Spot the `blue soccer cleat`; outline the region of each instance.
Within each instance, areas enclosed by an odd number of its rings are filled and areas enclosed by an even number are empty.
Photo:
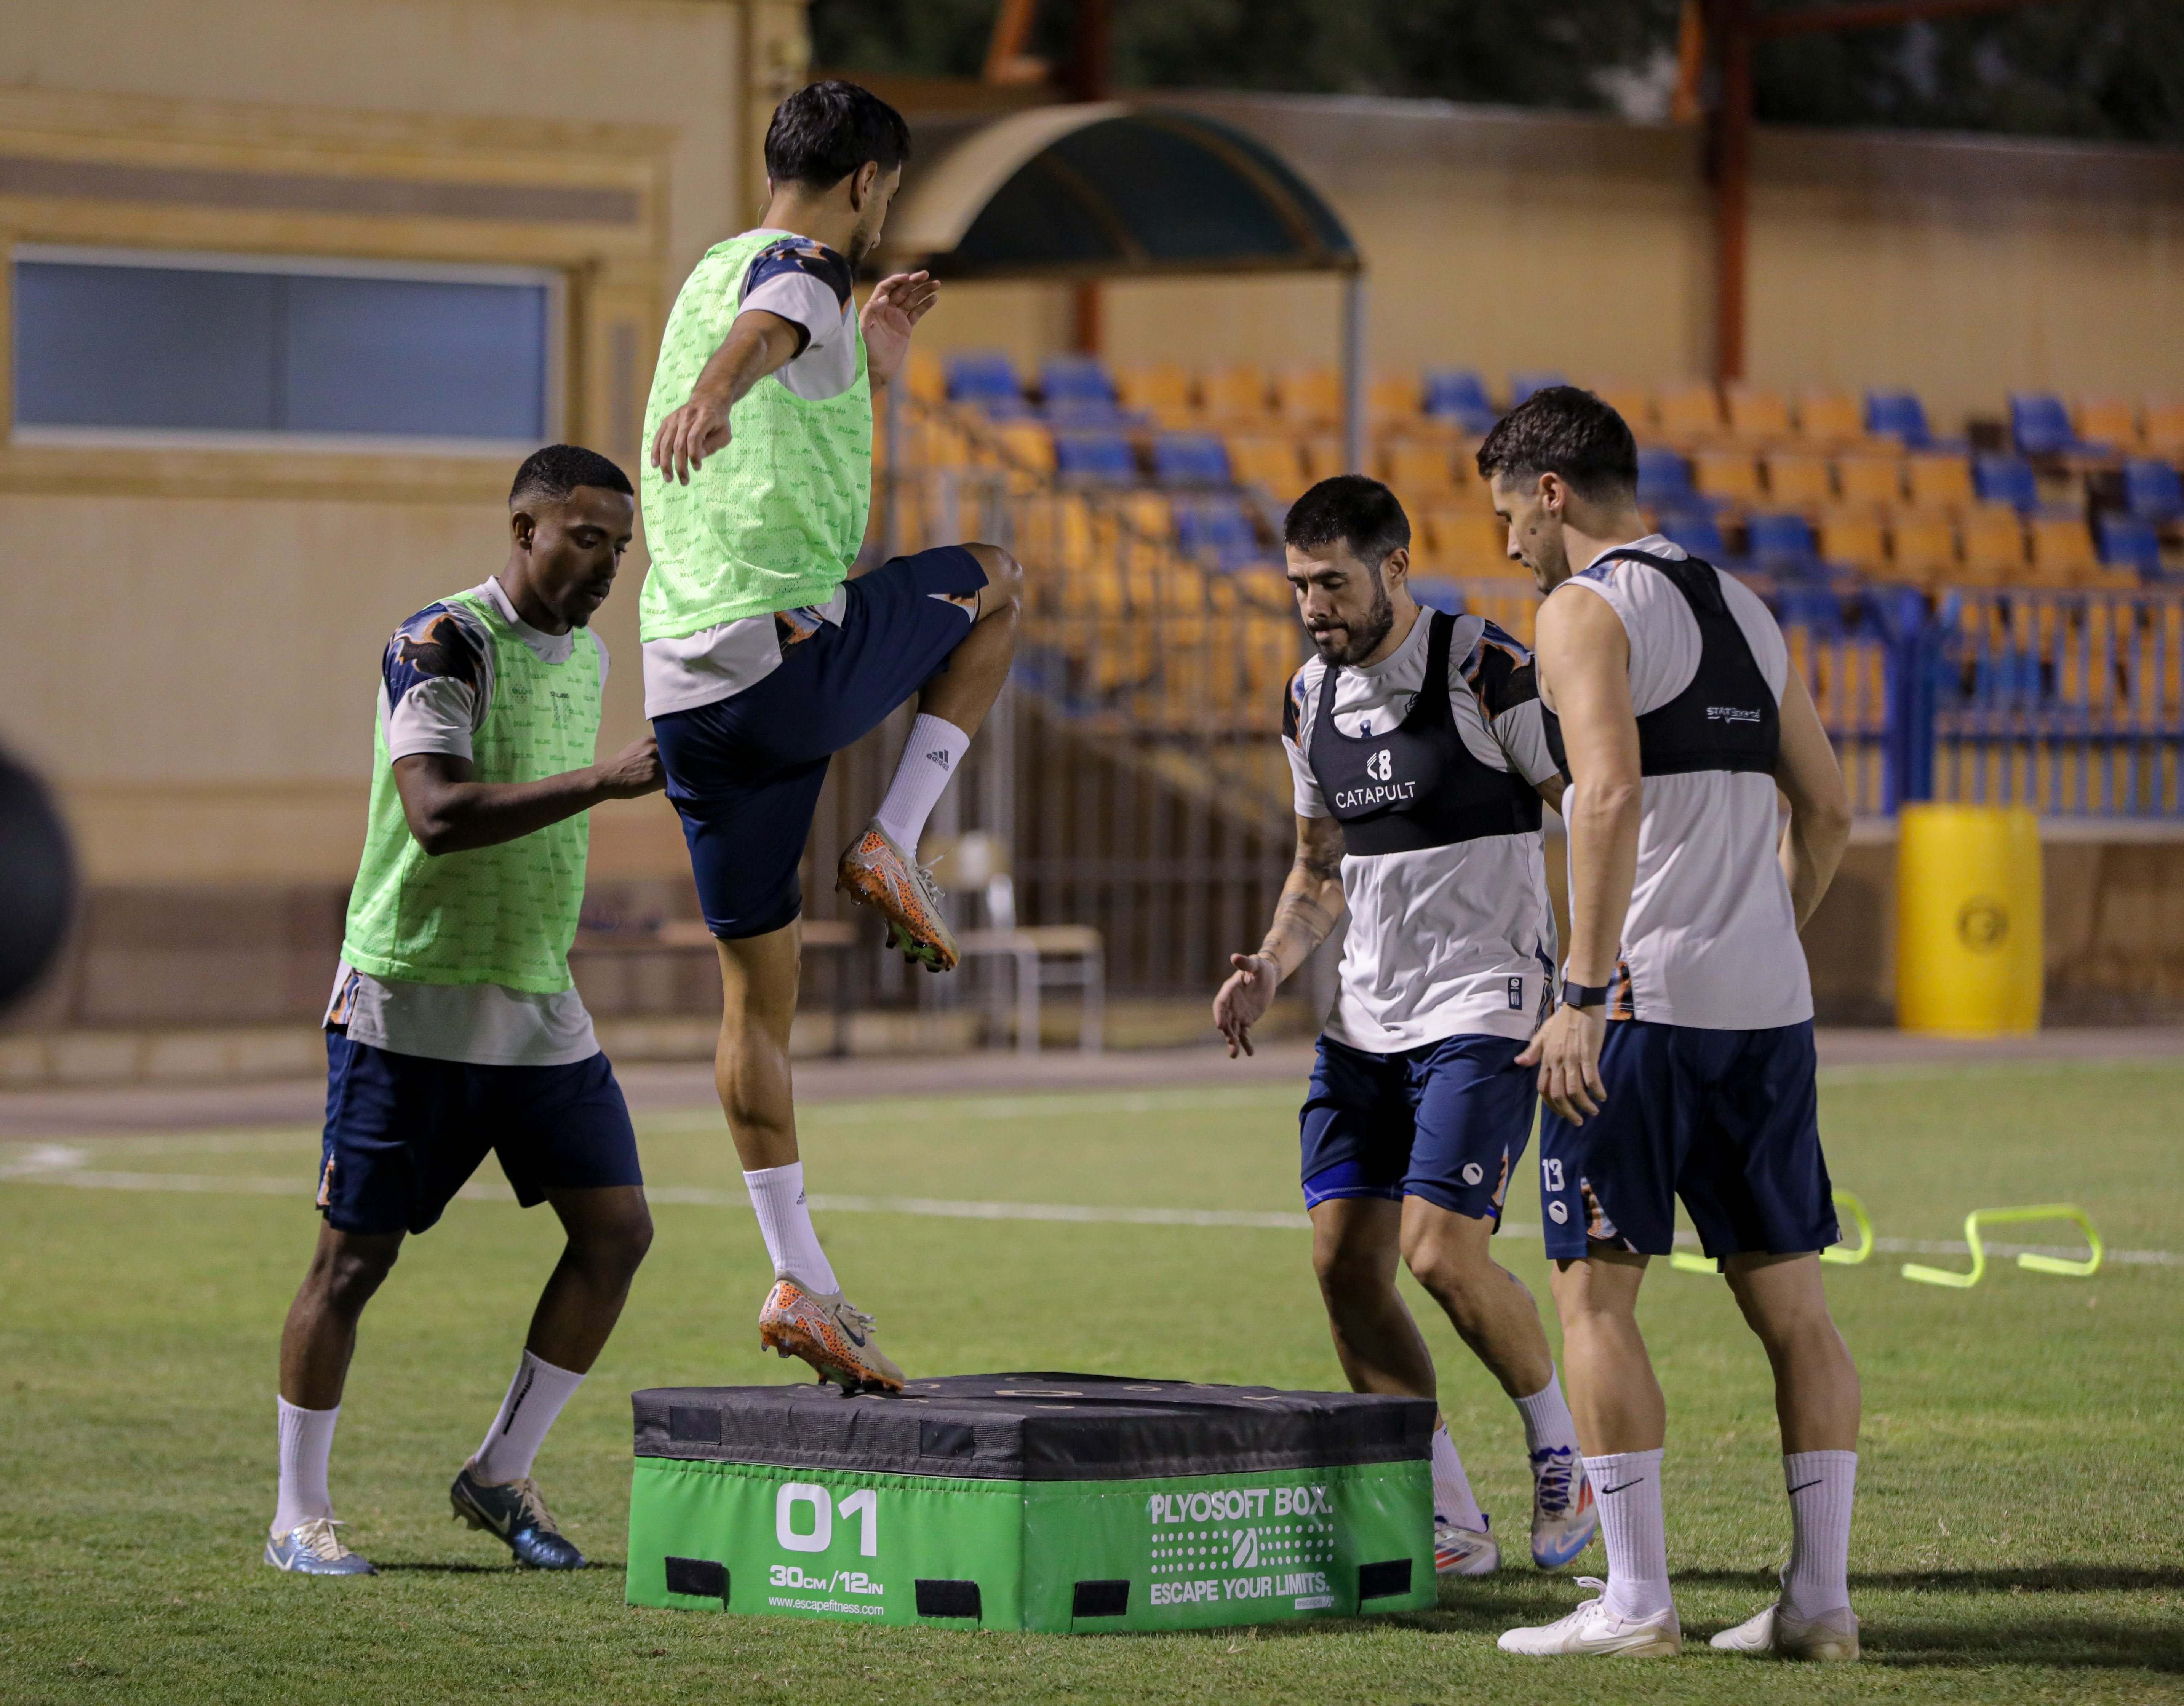
[[[369,1560],[347,1548],[334,1531],[342,1525],[329,1518],[310,1518],[297,1525],[286,1534],[269,1534],[264,1556],[265,1563],[285,1571],[317,1575],[339,1576],[376,1574]]]
[[[1530,1540],[1535,1564],[1543,1570],[1558,1570],[1574,1561],[1591,1544],[1599,1527],[1599,1512],[1579,1453],[1568,1448],[1552,1448],[1530,1453],[1535,1480],[1535,1500]]]
[[[475,1529],[490,1531],[509,1546],[519,1566],[550,1570],[581,1570],[588,1567],[585,1558],[560,1532],[537,1486],[530,1476],[507,1484],[486,1484],[476,1479],[471,1466],[466,1464],[450,1486],[450,1500],[454,1514]]]

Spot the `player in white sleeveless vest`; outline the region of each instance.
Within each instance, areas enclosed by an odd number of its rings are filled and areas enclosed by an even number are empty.
[[[1355,1390],[1435,1395],[1431,1354],[1395,1286],[1400,1259],[1507,1391],[1523,1418],[1535,1489],[1530,1551],[1539,1568],[1562,1568],[1590,1545],[1598,1522],[1570,1416],[1530,1294],[1489,1255],[1510,1180],[1529,1141],[1537,1103],[1532,1072],[1518,1063],[1552,990],[1554,927],[1544,875],[1540,797],[1558,798],[1562,784],[1546,747],[1529,653],[1484,618],[1421,610],[1408,590],[1410,525],[1394,495],[1378,481],[1348,475],[1318,483],[1291,506],[1285,524],[1290,579],[1318,654],[1294,676],[1284,712],[1284,743],[1295,776],[1298,853],[1266,939],[1256,953],[1235,955],[1213,1014],[1235,1054],[1279,986],[1350,911],[1337,1002],[1326,1023],[1300,1126],[1303,1191],[1314,1229],[1314,1259],[1339,1357]],[[1501,1557],[1444,1424],[1433,1435],[1436,1570],[1442,1575],[1485,1575]]]
[[[1847,1557],[1859,1413],[1858,1376],[1826,1308],[1817,1253],[1839,1237],[1819,1134],[1809,976],[1797,933],[1825,894],[1848,836],[1848,803],[1831,747],[1772,616],[1749,588],[1646,530],[1636,507],[1636,447],[1622,418],[1591,393],[1561,386],[1537,393],[1500,423],[1477,454],[1510,541],[1544,594],[1535,649],[1547,736],[1566,778],[1571,922],[1561,1003],[1526,1052],[1550,1108],[1541,1125],[1542,1198],[1573,1409],[1599,1502],[1609,1567],[1602,1593],[1553,1624],[1505,1632],[1502,1648],[1526,1654],[1679,1652],[1682,1633],[1669,1586],[1659,1486],[1666,1412],[1634,1314],[1648,1257],[1670,1253],[1678,1197],[1767,1352],[1774,1375],[1794,1538],[1778,1602],[1713,1642],[1717,1648],[1827,1661],[1858,1657],[1858,1622],[1847,1602]]]

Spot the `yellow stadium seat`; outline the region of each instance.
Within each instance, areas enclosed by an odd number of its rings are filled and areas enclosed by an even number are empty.
[[[1115,374],[1120,402],[1124,408],[1150,412],[1164,408],[1189,411],[1192,405],[1190,375],[1180,364],[1171,362],[1157,362],[1119,367]]]
[[[1269,397],[1267,375],[1263,369],[1251,364],[1236,364],[1212,370],[1201,375],[1199,391],[1201,404],[1207,415],[1218,420],[1248,420],[1265,417],[1268,412]]]
[[[1975,503],[1971,464],[1966,457],[1942,453],[1914,455],[1908,458],[1908,490],[1911,504],[1919,508],[1963,509]]]
[[[2075,429],[2081,440],[2127,452],[2137,449],[2140,435],[2136,408],[2128,399],[2114,397],[2090,397],[2081,401],[2075,413]]]
[[[1776,452],[1765,458],[1769,502],[1777,508],[1816,508],[1830,503],[1835,496],[1829,464],[1818,454]]]
[[[1836,443],[1854,442],[1864,437],[1863,406],[1858,398],[1848,392],[1828,390],[1812,390],[1800,395],[1797,403],[1797,428],[1806,438]]]
[[[1964,580],[1974,584],[2003,586],[2022,584],[2025,578],[2025,542],[2023,521],[2014,509],[2004,505],[1977,504],[1967,512],[1961,525]]]
[[[1879,578],[1886,575],[1888,567],[1885,531],[1879,516],[1869,511],[1834,510],[1823,515],[1819,526],[1819,552],[1823,562],[1853,568],[1861,574]]]
[[[1278,608],[1294,605],[1294,592],[1282,571],[1273,567],[1245,569],[1235,572],[1228,578],[1240,586],[1259,605],[1271,608]]]
[[[937,405],[945,400],[946,383],[944,366],[939,355],[930,348],[913,344],[909,357],[907,394],[916,402]]]
[[[1769,442],[1789,436],[1791,431],[1788,403],[1780,392],[1757,387],[1735,386],[1727,394],[1727,411],[1730,432],[1739,439]]]
[[[1491,513],[1468,506],[1463,508],[1435,508],[1423,517],[1434,561],[1452,575],[1497,575],[1506,566],[1517,569],[1522,565],[1507,564],[1507,529]]]
[[[1332,435],[1317,435],[1306,439],[1304,443],[1305,459],[1309,481],[1316,482],[1350,471],[1346,467],[1343,439]]]
[[[1134,531],[1145,540],[1163,543],[1173,536],[1173,517],[1168,499],[1161,493],[1140,491],[1129,493],[1122,499],[1119,506],[1123,517]]]
[[[1655,425],[1652,397],[1643,386],[1606,383],[1593,387],[1594,394],[1620,414],[1635,436],[1645,437],[1653,431]]]
[[[1934,513],[1906,512],[1897,514],[1890,527],[1892,568],[1897,578],[1926,585],[1948,581],[1958,572],[1958,558],[1953,525],[1947,515]]]
[[[1701,494],[1745,504],[1757,503],[1762,496],[1757,458],[1746,451],[1701,449],[1691,457],[1694,486]]]
[[[1658,394],[1656,413],[1661,432],[1674,439],[1692,439],[1719,436],[1723,425],[1719,396],[1712,384],[1694,382],[1666,388]]]
[[[2149,401],[2144,408],[2143,438],[2146,448],[2155,454],[2170,456],[2184,455],[2184,403]]]
[[[1874,455],[1846,455],[1837,459],[1836,469],[1840,497],[1845,504],[1871,504],[1893,506],[1903,498],[1903,469],[1900,458]]]
[[[1274,390],[1277,409],[1284,420],[1298,427],[1326,426],[1340,423],[1343,414],[1343,399],[1339,374],[1331,368],[1286,369],[1275,375]]]
[[[1056,458],[1051,435],[1045,426],[1036,422],[1011,422],[994,429],[994,436],[1000,449],[1013,464],[1036,475],[1050,475],[1055,470]]]
[[[1454,492],[1457,484],[1454,465],[1447,442],[1392,437],[1381,447],[1381,478],[1410,502],[1409,493],[1424,498]]]
[[[1300,494],[1306,486],[1296,442],[1288,436],[1262,434],[1231,434],[1224,441],[1230,463],[1232,476],[1239,483],[1262,486],[1279,501],[1287,503]]]
[[[1368,416],[1376,429],[1400,431],[1413,427],[1420,422],[1423,398],[1419,376],[1414,372],[1375,374],[1369,381],[1367,395]]]
[[[2036,516],[2028,524],[2034,585],[2067,586],[2088,582],[2101,568],[2089,527],[2082,517],[2075,515],[2060,517]]]

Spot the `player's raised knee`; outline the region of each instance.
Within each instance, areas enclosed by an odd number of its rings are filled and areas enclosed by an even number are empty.
[[[980,564],[988,579],[982,594],[980,620],[985,620],[1005,610],[1012,616],[1022,603],[1023,570],[1011,553],[1000,547],[983,542],[972,542],[963,547]]]

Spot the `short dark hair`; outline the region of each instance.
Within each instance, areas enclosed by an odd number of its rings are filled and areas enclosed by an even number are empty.
[[[1497,422],[1481,445],[1475,459],[1481,475],[1489,479],[1498,473],[1513,481],[1533,480],[1546,471],[1559,475],[1580,497],[1600,499],[1633,493],[1638,481],[1637,450],[1632,431],[1618,413],[1593,393],[1572,386],[1553,386],[1537,392]]]
[[[565,499],[579,486],[588,486],[634,495],[629,478],[612,460],[589,449],[569,444],[552,444],[534,452],[520,466],[510,492],[510,503],[529,494],[553,500]]]
[[[892,106],[859,86],[838,79],[809,84],[788,97],[775,110],[765,140],[764,156],[767,175],[776,183],[799,181],[821,188],[829,188],[869,162],[876,162],[883,175],[905,162],[911,143],[906,122]]]
[[[1306,551],[1320,549],[1339,540],[1375,573],[1393,551],[1410,546],[1412,531],[1399,501],[1386,486],[1365,475],[1341,475],[1316,483],[1291,505],[1284,525],[1284,543]]]

